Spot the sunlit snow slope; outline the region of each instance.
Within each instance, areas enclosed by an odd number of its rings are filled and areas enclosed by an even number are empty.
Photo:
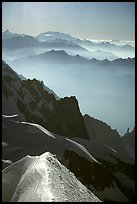
[[[91,140],[87,140],[79,138],[69,138],[49,132],[48,130],[37,124],[26,122],[22,122],[18,121],[18,116],[13,115],[8,116],[4,115],[2,117],[2,159],[3,175],[2,175],[4,184],[6,182],[8,186],[3,186],[3,202],[6,199],[10,199],[14,192],[15,188],[13,184],[18,174],[18,178],[15,186],[19,187],[17,183],[18,183],[22,177],[23,180],[27,168],[27,170],[31,169],[28,167],[32,161],[38,157],[28,158],[26,162],[19,162],[19,167],[17,161],[23,158],[28,155],[35,156],[39,156],[45,153],[45,152],[49,152],[57,157],[58,161],[66,167],[69,171],[74,173],[77,179],[84,185],[92,192],[97,195],[100,200],[105,201],[122,202],[133,201],[135,192],[134,179],[134,166],[133,162],[121,154],[113,150],[108,146],[104,144],[97,144]],[[14,165],[18,167],[15,174],[12,169]],[[6,173],[8,169],[13,173]],[[28,187],[28,183],[22,184]],[[35,177],[32,173],[32,178]],[[26,167],[24,171],[24,165]],[[4,194],[5,187],[6,189]],[[6,192],[6,196],[4,195]]]
[[[70,202],[100,202],[100,200],[79,181],[77,179],[65,166],[63,166],[51,153],[47,152],[39,156],[31,157],[27,156],[8,167],[3,171],[2,176],[3,176],[2,181],[2,200],[5,202],[9,201],[14,202],[65,202],[69,201]]]

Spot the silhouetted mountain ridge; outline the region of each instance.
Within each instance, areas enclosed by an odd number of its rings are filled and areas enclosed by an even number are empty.
[[[84,114],[84,120],[90,139],[98,143],[105,144],[122,154],[128,155],[127,151],[126,150],[122,140],[117,130],[110,129],[112,128],[105,123],[99,120],[89,116],[87,113],[85,116]]]
[[[108,60],[109,59],[99,60],[94,58],[90,59],[89,59],[78,54],[73,56],[68,54],[66,51],[62,50],[57,50],[51,49],[53,50],[48,51],[43,54],[35,55],[14,60],[12,63],[13,65],[19,63],[31,63],[31,64],[35,62],[35,63],[38,62],[40,63],[44,61],[48,63],[67,63],[65,64],[70,63],[70,64],[77,63],[77,64],[81,63],[89,65],[92,65],[92,63],[96,63],[100,65],[101,66],[114,66],[112,67],[119,66],[125,66],[127,67],[132,66],[134,67],[135,62],[135,58],[121,59],[116,59],[112,61]]]
[[[131,132],[130,133],[128,128],[127,133],[125,133],[122,137],[122,141],[123,141],[128,152],[131,157],[135,159],[135,126]]]
[[[33,37],[28,35],[19,36],[21,35],[17,36],[13,36],[12,38],[7,39],[3,39],[2,44],[4,50],[4,48],[9,49],[16,49],[26,47],[32,47],[39,46],[39,42]]]
[[[82,56],[89,58],[105,59],[106,58],[110,60],[113,60],[118,58],[122,56],[122,58],[126,58],[128,56],[134,57],[135,55],[134,56],[135,48],[128,44],[120,46],[120,45],[113,44],[112,42],[96,42],[96,43],[91,40],[84,40],[71,36],[71,35],[59,32],[54,32],[50,31],[43,33],[41,33],[37,36],[31,36],[23,34],[13,33],[10,32],[10,31],[6,31],[2,33],[2,47],[5,52],[11,50],[11,49],[15,51],[18,49],[30,49],[30,52],[32,52],[31,48],[36,49],[36,48],[40,50],[41,48],[41,53],[45,48],[45,51],[51,49],[63,49],[69,53],[67,54],[79,54]],[[22,51],[22,55],[24,54],[23,50]]]
[[[3,94],[2,101],[3,108],[2,110],[4,114],[11,114],[11,112],[8,112],[9,108],[13,112],[18,110],[18,113],[24,117],[26,121],[32,122],[40,124],[45,127],[49,130],[54,132],[60,134],[67,136],[88,138],[87,132],[84,123],[82,115],[80,111],[77,99],[74,97],[66,97],[59,100],[56,100],[54,95],[51,93],[50,95],[45,88],[43,83],[35,79],[31,80],[30,79],[26,80],[22,80],[16,75],[11,78],[11,70],[9,66],[9,72],[9,73],[3,75],[2,80],[2,90]],[[3,70],[8,68],[8,65],[3,64]],[[12,70],[13,74],[15,72]]]

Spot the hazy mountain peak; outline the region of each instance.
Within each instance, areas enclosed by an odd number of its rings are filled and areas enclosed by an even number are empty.
[[[76,54],[75,57],[79,58],[83,58],[78,54]]]
[[[103,59],[105,60],[102,60],[102,62],[111,62],[107,59]]]
[[[90,60],[94,63],[95,62],[100,62],[101,60],[94,58],[93,58]]]
[[[3,32],[6,34],[10,34],[11,33],[8,28],[7,30]]]
[[[46,31],[48,32],[41,33],[35,37],[40,41],[44,41],[42,42],[46,41],[44,42],[48,41],[51,41],[57,39],[66,40],[71,41],[76,40],[76,38],[71,36],[70,34],[60,32],[52,31]]]
[[[58,36],[63,37],[73,37],[71,35],[66,33],[55,31],[46,31],[48,32],[40,33],[41,34],[47,35],[45,34],[47,34],[51,36],[51,35],[53,36],[57,36],[60,37]]]
[[[101,44],[107,45],[111,45],[112,43],[106,41],[102,41],[104,42],[101,42]]]
[[[134,47],[128,44],[126,44],[122,46],[125,48],[132,48]]]
[[[60,55],[61,57],[61,55],[65,56],[69,56],[68,55],[64,50],[55,50],[53,49],[48,52],[45,53]]]

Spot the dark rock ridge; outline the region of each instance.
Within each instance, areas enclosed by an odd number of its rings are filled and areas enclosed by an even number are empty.
[[[128,143],[131,147],[135,148],[135,126],[131,132],[128,131],[130,130],[127,130],[127,134],[126,132],[122,138],[124,142]]]
[[[2,67],[3,65],[2,90],[3,95],[2,100],[2,110],[3,114],[12,114],[8,112],[9,108],[10,107],[14,114],[14,107],[16,107],[16,111],[24,117],[26,121],[30,122],[37,123],[45,127],[50,131],[67,136],[76,137],[80,137],[88,139],[88,136],[82,115],[80,111],[77,99],[74,96],[70,97],[66,97],[59,100],[56,100],[54,95],[52,93],[50,94],[45,90],[43,82],[41,82],[35,79],[31,80],[30,79],[26,80],[21,80],[18,76],[8,65],[3,62]]]
[[[84,120],[90,139],[98,143],[107,145],[112,148],[116,151],[117,151],[122,154],[128,155],[128,153],[123,142],[121,137],[117,131],[118,130],[114,130],[109,126],[105,123],[99,120],[93,118],[86,114],[85,116],[84,114]]]
[[[127,150],[130,156],[135,159],[135,126],[134,128],[130,133],[128,128],[127,132],[122,138],[123,143],[124,143]]]

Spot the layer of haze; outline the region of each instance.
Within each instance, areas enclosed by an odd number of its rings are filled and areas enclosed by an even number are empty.
[[[23,33],[33,35],[50,30],[51,31],[59,31],[67,33],[79,38],[96,39],[127,40],[134,40],[135,36],[135,4],[128,2],[121,3],[107,2],[102,3],[82,2],[74,3],[68,2],[56,3],[49,2],[45,3],[31,2],[11,2],[2,4],[2,29],[4,32],[7,28],[12,32]],[[28,64],[19,64],[21,65],[16,67],[12,66],[18,72],[26,77],[34,78],[35,77],[44,81],[45,85],[52,89],[61,97],[75,95],[78,99],[82,115],[86,113],[105,122],[113,128],[118,129],[119,133],[124,134],[129,126],[130,129],[134,128],[135,120],[134,116],[135,110],[135,96],[134,89],[135,85],[134,78],[134,74],[126,73],[110,73],[108,69],[97,69],[99,70],[76,66],[65,66],[55,65],[51,67],[47,64],[41,64],[33,66],[28,66]]]
[[[41,32],[49,31],[59,31],[71,34],[74,36],[81,38],[98,39],[124,40],[135,40],[135,2],[39,2],[2,2],[2,29],[4,32],[7,28],[12,32],[23,33],[32,35],[36,35]]]
[[[31,60],[31,63],[27,62],[21,63],[14,65],[11,62],[11,66],[20,74],[28,78],[36,78],[44,81],[44,84],[53,90],[60,97],[70,96],[74,95],[78,100],[80,108],[82,114],[86,114],[86,113],[95,118],[105,122],[113,128],[118,130],[118,132],[122,135],[126,132],[128,127],[131,131],[133,129],[135,122],[135,81],[134,70],[130,69],[124,71],[120,66],[116,66],[114,70],[111,69],[111,66],[107,67],[102,66],[94,67],[94,65],[85,66],[82,64],[70,64],[52,63],[47,61],[46,63],[38,61]]]

